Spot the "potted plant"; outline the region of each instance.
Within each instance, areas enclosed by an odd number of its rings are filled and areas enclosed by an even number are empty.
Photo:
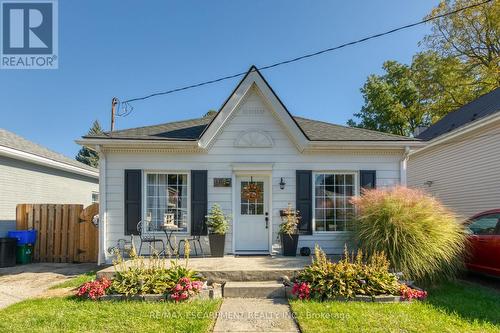
[[[225,235],[227,231],[228,227],[228,217],[224,213],[218,204],[214,204],[211,209],[207,218],[207,225],[209,229],[209,241],[211,256],[216,257],[223,257],[224,255]]]
[[[299,212],[292,208],[291,204],[289,204],[287,209],[283,210],[281,215],[282,219],[282,223],[280,225],[279,236],[280,236],[283,253],[284,256],[296,256],[299,236],[298,229],[297,227],[300,221]]]

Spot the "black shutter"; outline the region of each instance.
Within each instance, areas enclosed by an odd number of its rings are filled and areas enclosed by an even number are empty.
[[[360,170],[360,187],[364,189],[375,189],[376,187],[376,171],[374,170]]]
[[[124,205],[125,229],[125,234],[128,235],[134,234],[134,235],[138,234],[137,229],[137,225],[142,218],[142,170],[125,170],[125,181],[124,188],[125,192]]]
[[[201,235],[207,235],[207,226],[205,222],[208,212],[207,185],[208,187],[207,170],[191,170],[191,234],[196,236]]]
[[[296,207],[300,214],[301,218],[299,226],[299,230],[300,234],[312,235],[312,187],[313,189],[312,180],[312,171],[308,170],[296,170]]]

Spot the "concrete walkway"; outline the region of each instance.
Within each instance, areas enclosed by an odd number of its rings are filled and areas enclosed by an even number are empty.
[[[213,332],[299,332],[286,299],[263,299],[241,298],[224,298]]]
[[[48,288],[74,276],[97,269],[96,264],[78,264],[56,263],[34,263],[36,264],[22,265],[5,268],[0,268],[0,309],[29,298],[41,295],[46,292]]]

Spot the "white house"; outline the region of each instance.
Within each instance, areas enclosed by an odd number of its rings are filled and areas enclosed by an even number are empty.
[[[292,116],[256,68],[252,67],[214,116],[105,133],[101,136],[87,136],[77,142],[96,150],[101,154],[100,174],[101,226],[100,261],[110,261],[106,249],[116,245],[117,241],[136,231],[136,225],[142,218],[149,217],[158,228],[161,224],[165,213],[175,213],[175,223],[183,229],[176,236],[177,240],[190,235],[206,234],[205,216],[212,205],[217,202],[231,218],[230,230],[226,236],[226,254],[273,254],[281,252],[277,232],[280,221],[280,211],[290,203],[301,212],[299,248],[303,246],[313,247],[316,242],[328,253],[341,253],[349,237],[349,220],[354,208],[349,202],[350,197],[359,193],[362,186],[389,186],[406,182],[406,160],[409,149],[422,145],[419,140],[367,130],[347,127]],[[245,200],[242,189],[252,182],[263,191],[260,196],[254,200]]]
[[[97,200],[99,188],[98,181],[98,170],[41,146],[4,129],[0,129],[0,237],[4,237],[7,231],[16,229],[16,205],[24,203],[40,203],[79,204],[88,205]]]
[[[441,200],[446,205],[464,218],[470,217],[483,211],[500,208],[500,87],[482,96],[468,104],[449,114],[423,132],[417,138],[426,141],[426,146],[415,151],[410,154],[408,165],[408,186],[424,189]]]

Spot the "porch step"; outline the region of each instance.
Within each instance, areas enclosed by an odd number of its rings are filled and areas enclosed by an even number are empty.
[[[275,281],[229,281],[224,285],[223,292],[223,297],[230,298],[285,298],[285,288],[282,283],[279,283]]]

